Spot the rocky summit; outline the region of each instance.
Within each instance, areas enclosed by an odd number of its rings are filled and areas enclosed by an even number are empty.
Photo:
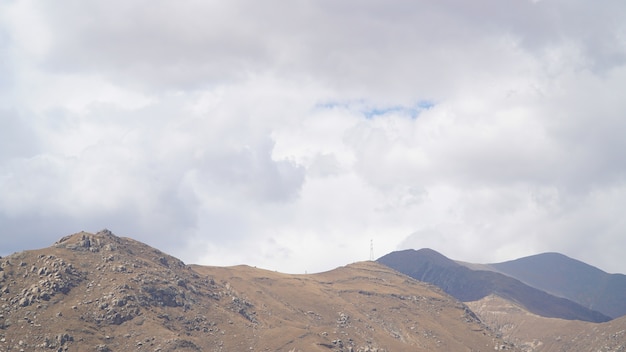
[[[81,232],[63,238],[48,248],[19,252],[0,259],[0,351],[312,351],[458,351],[517,350],[515,346],[502,340],[465,305],[434,286],[417,281],[375,262],[356,263],[324,273],[305,275],[289,275],[243,266],[225,268],[187,265],[179,260],[145,244],[104,231],[94,233]]]

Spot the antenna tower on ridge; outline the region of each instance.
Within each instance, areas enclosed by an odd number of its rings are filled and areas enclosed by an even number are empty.
[[[370,261],[374,261],[374,253],[373,244],[373,240],[370,240]]]

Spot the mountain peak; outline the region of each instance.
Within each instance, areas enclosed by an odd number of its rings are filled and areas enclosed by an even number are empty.
[[[97,251],[104,246],[110,246],[115,243],[116,244],[120,244],[120,238],[107,229],[103,229],[95,234],[83,231],[70,235],[64,237],[55,242],[54,246],[58,248],[64,248],[76,250]]]
[[[624,292],[626,292],[626,276],[619,274],[609,274],[593,266],[559,253],[548,252],[499,263],[490,264],[489,266],[502,273],[557,296],[569,299],[614,318],[626,314],[626,302]]]
[[[459,267],[459,264],[440,253],[430,248],[423,248],[418,250],[410,249],[392,252],[378,259],[378,261],[393,268],[394,266],[399,265],[399,266],[410,265],[418,263],[431,263],[443,267]]]

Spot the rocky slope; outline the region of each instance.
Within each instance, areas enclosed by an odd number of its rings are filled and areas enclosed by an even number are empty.
[[[626,317],[621,317],[605,323],[596,323],[548,318],[543,317],[530,313],[519,304],[495,295],[489,295],[478,301],[467,303],[470,308],[503,339],[524,351],[531,352],[575,351],[582,352],[593,352],[626,351]]]
[[[83,232],[63,238],[49,248],[20,252],[0,259],[0,351],[322,351],[481,351],[505,348],[516,350],[497,337],[463,304],[432,286],[419,282],[374,262],[357,263],[325,273],[310,275],[287,275],[248,267],[218,268],[186,265],[179,260],[132,239],[118,237],[105,230],[95,234]]]

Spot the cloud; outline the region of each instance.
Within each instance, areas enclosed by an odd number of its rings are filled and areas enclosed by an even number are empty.
[[[36,155],[40,148],[35,137],[35,131],[29,124],[17,111],[0,109],[0,124],[3,129],[3,137],[0,141],[0,160],[5,160],[12,156],[25,157]]]
[[[9,235],[0,237],[0,247],[6,252],[47,245],[71,231],[110,229],[116,234],[135,237],[190,262],[218,265],[245,263],[284,271],[313,272],[368,258],[370,240],[374,240],[377,256],[406,246],[430,246],[456,259],[482,261],[504,260],[545,250],[559,251],[614,271],[625,271],[617,253],[609,256],[606,247],[621,248],[624,225],[619,213],[624,185],[624,83],[626,79],[625,5],[620,0],[591,5],[583,1],[517,1],[508,3],[486,0],[468,4],[456,1],[379,3],[375,1],[262,3],[243,1],[178,3],[130,1],[40,3],[30,1],[6,2],[0,5],[0,66],[0,109],[0,223]]]

